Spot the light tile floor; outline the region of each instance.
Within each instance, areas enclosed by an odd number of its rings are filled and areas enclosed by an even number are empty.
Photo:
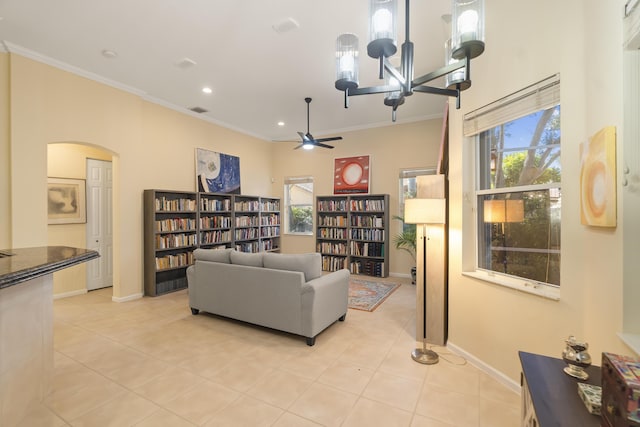
[[[409,355],[415,346],[415,287],[400,279],[386,279],[404,283],[374,312],[349,310],[346,321],[334,324],[317,338],[315,346],[308,347],[303,338],[205,314],[194,316],[189,312],[187,291],[122,303],[112,303],[110,288],[54,302],[54,330],[55,370],[51,392],[41,407],[34,410],[23,426],[136,426],[140,427],[185,426],[312,426],[511,427],[519,425],[520,407],[519,396],[444,348],[433,348],[442,355],[440,363],[428,366],[415,363]]]

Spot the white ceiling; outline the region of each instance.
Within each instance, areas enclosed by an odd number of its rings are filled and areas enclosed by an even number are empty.
[[[364,95],[350,98],[350,109],[343,109],[343,93],[335,90],[335,40],[339,34],[351,31],[360,38],[360,87],[378,85],[376,60],[366,57],[368,0],[16,0],[0,0],[0,36],[5,50],[45,60],[141,94],[146,99],[185,111],[193,107],[201,107],[209,111],[198,116],[225,126],[267,140],[297,139],[296,131],[306,131],[306,97],[312,97],[310,131],[316,137],[357,129],[391,124],[391,109],[383,105],[383,95]],[[411,39],[415,44],[415,76],[432,71],[444,64],[445,25],[440,17],[450,13],[450,0],[419,0],[411,3]],[[398,123],[442,116],[445,97],[417,93],[398,109]],[[288,18],[294,19],[300,27],[284,33],[274,31],[273,26]],[[183,69],[177,65],[185,57],[197,62],[195,66]],[[404,19],[399,19],[398,42],[404,41]],[[118,57],[106,58],[101,52],[106,49],[116,52]],[[399,16],[404,18],[404,2],[398,1]],[[210,96],[201,92],[203,85],[214,89]],[[399,54],[391,61],[399,66]],[[284,121],[286,126],[278,127],[277,121]]]

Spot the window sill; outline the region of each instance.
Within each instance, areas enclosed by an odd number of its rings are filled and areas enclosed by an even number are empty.
[[[640,355],[640,334],[637,334],[620,332],[618,335],[621,340],[637,354],[635,355]]]
[[[282,234],[284,235],[291,236],[309,236],[313,237],[314,235],[314,233],[312,232],[308,233],[304,233],[300,232],[299,233],[291,232],[286,232]]]
[[[556,301],[560,301],[560,290],[557,288],[523,280],[521,280],[505,276],[492,274],[486,271],[476,270],[461,273],[465,276],[477,279],[494,284],[502,286]]]

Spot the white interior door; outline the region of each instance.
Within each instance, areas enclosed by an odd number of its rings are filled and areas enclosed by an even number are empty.
[[[112,162],[91,159],[87,159],[86,189],[87,195],[87,228],[86,232],[88,249],[96,250],[100,255],[100,257],[87,263],[87,290],[93,290],[112,286],[113,275],[112,266],[113,253],[112,220]]]

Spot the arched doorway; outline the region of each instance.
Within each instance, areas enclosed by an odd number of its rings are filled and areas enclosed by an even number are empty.
[[[54,298],[62,298],[86,293],[90,289],[96,286],[90,284],[95,277],[97,270],[103,276],[108,276],[107,281],[102,281],[99,287],[110,286],[116,287],[119,281],[112,273],[118,269],[114,267],[116,258],[114,254],[119,252],[118,248],[109,246],[99,249],[89,244],[89,238],[96,228],[95,219],[95,209],[108,212],[107,219],[109,223],[104,225],[113,234],[114,215],[113,204],[109,201],[116,197],[115,191],[109,190],[108,199],[94,197],[95,193],[95,172],[89,172],[92,176],[88,176],[88,165],[95,160],[98,164],[111,165],[118,160],[117,154],[102,147],[87,143],[75,142],[52,142],[47,145],[47,176],[51,178],[61,178],[74,179],[81,182],[91,192],[87,191],[85,205],[82,207],[87,220],[81,223],[65,224],[48,224],[47,240],[49,245],[58,245],[89,248],[98,250],[101,254],[100,259],[92,261],[95,265],[84,264],[54,273]]]

